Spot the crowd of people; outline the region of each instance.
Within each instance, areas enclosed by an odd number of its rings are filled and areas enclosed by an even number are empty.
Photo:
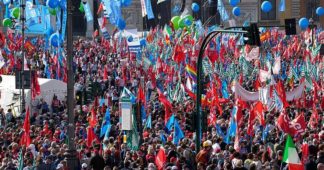
[[[190,118],[195,114],[195,70],[189,71],[188,66],[195,66],[202,37],[197,39],[195,34],[180,34],[166,35],[160,30],[151,30],[145,38],[146,44],[142,44],[142,52],[132,53],[127,50],[127,37],[110,40],[98,37],[91,40],[81,39],[74,42],[74,58],[75,90],[91,94],[89,99],[83,101],[75,107],[75,146],[77,151],[78,169],[86,170],[133,169],[164,169],[175,170],[179,169],[256,170],[281,170],[289,167],[285,160],[285,144],[288,137],[292,136],[301,162],[306,170],[324,169],[323,85],[324,81],[324,59],[306,37],[307,32],[289,38],[279,34],[277,30],[269,30],[272,36],[264,41],[255,58],[248,58],[254,48],[236,44],[240,38],[233,35],[216,38],[214,46],[211,42],[206,51],[206,60],[204,68],[204,86],[202,106],[206,115],[201,138],[201,150],[196,150],[194,122],[190,122]],[[68,170],[65,155],[69,143],[67,133],[68,122],[67,101],[54,98],[51,104],[40,99],[30,115],[25,111],[18,117],[14,117],[12,111],[0,109],[0,170],[20,169],[27,170],[52,170],[56,169]],[[37,71],[38,77],[55,78],[63,81],[67,81],[65,59],[42,47],[44,42],[40,40],[35,45],[35,51],[27,56],[29,66]],[[275,100],[273,108],[269,104],[262,103],[261,113],[256,113],[258,101],[245,101],[232,90],[234,83],[238,83],[251,94],[260,88],[270,86],[275,88],[277,95],[272,91],[270,96],[279,96],[280,100]],[[128,140],[135,136],[122,130],[121,111],[119,101],[125,89],[129,90],[130,97],[135,96],[133,113],[137,123],[132,132],[138,135],[137,143]],[[291,122],[301,115],[306,125],[302,125],[300,133],[287,131],[280,122],[283,114]],[[271,71],[270,78],[263,81],[258,69],[271,70],[279,55],[281,72],[276,74]],[[6,56],[7,64],[1,68],[2,74],[13,74],[17,64],[10,60],[12,57],[2,49],[2,53]],[[300,96],[288,101],[282,94],[293,90],[305,82],[312,84],[304,87]],[[30,119],[30,144],[21,140],[25,132],[26,117]],[[95,83],[99,84],[95,93],[85,90]],[[315,66],[315,74],[310,74],[312,66]],[[281,91],[275,86],[283,82]],[[234,135],[230,132],[235,124]],[[210,66],[211,72],[206,71]],[[179,135],[179,128],[183,135]],[[250,118],[255,114],[255,118]]]

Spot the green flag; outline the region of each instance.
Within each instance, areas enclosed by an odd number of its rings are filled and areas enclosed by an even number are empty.
[[[295,145],[293,141],[293,140],[289,134],[286,140],[286,143],[283,158],[283,162],[287,163],[289,167],[289,169],[300,170],[298,169],[302,170],[303,168],[303,166],[298,155]]]

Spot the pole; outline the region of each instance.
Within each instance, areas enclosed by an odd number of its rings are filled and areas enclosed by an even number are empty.
[[[197,154],[200,150],[201,138],[202,130],[201,125],[202,127],[202,118],[206,118],[206,116],[201,115],[201,99],[202,87],[201,80],[203,70],[202,69],[202,61],[204,54],[206,48],[209,42],[216,36],[220,33],[245,33],[248,31],[229,30],[227,30],[233,28],[231,27],[229,28],[224,29],[226,30],[218,30],[210,32],[205,38],[202,43],[199,53],[197,65],[197,89],[196,94],[197,98],[196,103],[196,114],[195,118],[196,130],[196,137],[195,142],[196,148],[196,152]]]
[[[74,126],[74,106],[75,102],[74,97],[74,85],[73,64],[73,38],[72,19],[72,15],[73,9],[72,0],[68,0],[67,3],[67,10],[68,14],[67,19],[67,57],[67,79],[68,77],[67,86],[67,101],[68,123],[67,129],[68,145],[68,149],[65,154],[65,158],[67,161],[68,169],[70,170],[74,170],[78,169],[77,161],[76,152],[74,144],[75,127]]]
[[[21,61],[22,63],[20,71],[20,75],[21,89],[22,90],[21,95],[21,108],[20,112],[22,113],[25,108],[25,86],[24,88],[25,82],[24,75],[25,55],[25,51],[24,47],[25,41],[25,0],[21,0],[20,7],[21,8],[20,19],[22,26],[21,25],[22,33],[22,42],[21,49],[22,57]]]

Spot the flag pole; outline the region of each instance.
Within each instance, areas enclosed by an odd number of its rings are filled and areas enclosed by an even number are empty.
[[[75,127],[74,118],[75,117],[74,112],[74,106],[75,102],[74,93],[74,84],[73,61],[73,34],[72,21],[73,23],[72,15],[74,8],[72,2],[72,0],[67,0],[67,13],[68,11],[67,18],[67,66],[67,79],[68,77],[67,84],[67,105],[68,123],[67,130],[68,146],[68,150],[64,153],[65,157],[66,162],[67,160],[68,169],[71,170],[77,170],[78,168],[77,161],[76,152],[74,144]]]

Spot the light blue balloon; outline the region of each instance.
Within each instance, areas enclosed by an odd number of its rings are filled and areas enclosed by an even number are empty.
[[[141,39],[140,42],[141,47],[142,46],[146,46],[146,40],[145,39]]]
[[[67,5],[67,1],[65,0],[60,0],[59,3],[60,8],[64,10],[66,9]]]
[[[238,7],[234,7],[232,10],[232,14],[235,16],[240,16],[240,8]]]
[[[234,7],[241,1],[239,0],[229,0],[230,5]]]
[[[324,8],[323,7],[319,7],[316,9],[316,13],[319,17],[320,16],[324,15]]]
[[[121,0],[121,3],[122,7],[127,7],[131,5],[132,1],[133,0]]]
[[[121,18],[119,18],[117,22],[117,26],[119,30],[124,30],[126,27],[126,22]]]
[[[303,19],[302,17],[299,21],[299,24],[300,28],[304,30],[304,29],[308,28],[309,24],[309,20],[308,19],[303,17]]]
[[[46,3],[46,5],[53,9],[57,7],[59,5],[59,1],[57,0],[47,0]]]
[[[58,47],[59,45],[59,38],[60,40],[58,33],[55,33],[51,35],[49,39],[50,43],[53,47]]]
[[[191,7],[193,12],[198,12],[200,8],[198,4],[194,2],[194,4],[193,2]]]
[[[261,6],[261,8],[263,12],[267,12],[271,11],[272,7],[272,6],[271,2],[267,1],[264,1]]]

